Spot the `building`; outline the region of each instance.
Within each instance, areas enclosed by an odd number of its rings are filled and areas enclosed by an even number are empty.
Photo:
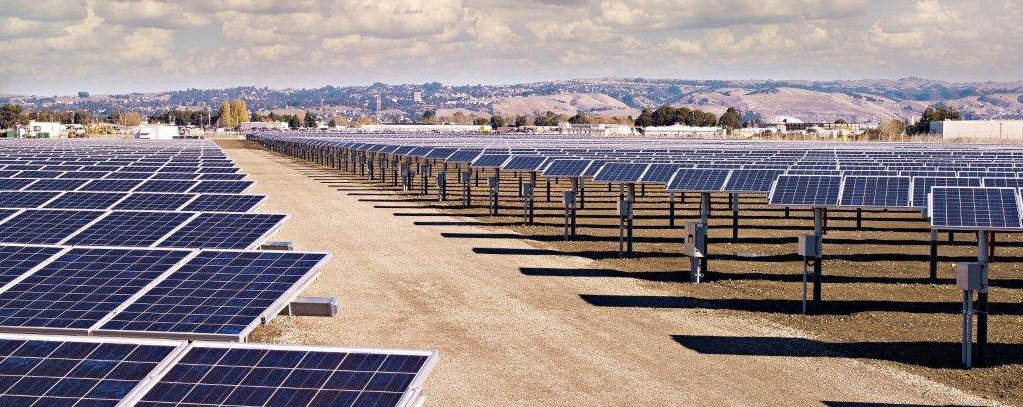
[[[44,122],[30,121],[23,136],[27,138],[55,138],[60,137],[63,127],[62,123],[52,122]]]
[[[643,135],[649,137],[674,137],[697,138],[720,138],[726,135],[726,130],[718,127],[695,127],[676,124],[671,126],[653,126],[643,128]]]
[[[972,120],[970,121],[951,121],[931,122],[929,133],[941,136],[943,140],[950,141],[1008,142],[1023,142],[1023,120]]]
[[[165,140],[179,138],[180,134],[178,126],[164,125],[142,125],[134,128],[134,139]]]
[[[599,136],[606,136],[610,137],[619,136],[629,136],[634,134],[634,130],[632,126],[616,124],[573,124],[566,122],[561,122],[559,126],[561,134],[572,135]]]
[[[493,130],[490,125],[441,125],[419,124],[368,124],[360,127],[359,130],[363,132],[384,132],[403,133],[426,132],[456,133],[467,132],[488,132]]]
[[[285,131],[289,130],[289,126],[287,122],[242,122],[239,127],[241,132],[262,131]]]

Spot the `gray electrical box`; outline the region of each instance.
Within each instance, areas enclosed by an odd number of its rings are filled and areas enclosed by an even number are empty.
[[[962,262],[956,264],[956,285],[960,290],[967,291],[974,291],[981,290],[984,283],[983,280],[983,266],[981,263],[973,262]]]
[[[575,193],[571,191],[565,191],[563,194],[563,202],[566,208],[574,206],[575,202]]]
[[[447,174],[445,170],[442,170],[437,172],[437,181],[438,185],[441,185],[446,184]]]
[[[470,184],[471,180],[472,173],[467,171],[468,172],[462,172],[460,178],[461,183],[466,184]]]
[[[429,171],[429,164],[421,164],[420,167],[420,172],[423,173],[428,173]]]
[[[797,248],[797,252],[800,256],[807,257],[816,257],[818,250],[817,243],[817,239],[815,235],[811,234],[805,234],[798,237]]]
[[[618,203],[619,214],[621,218],[631,218],[633,214],[633,205],[632,201],[628,200],[620,200]]]
[[[498,190],[499,186],[499,180],[496,176],[491,176],[488,181],[489,185],[490,188],[492,192],[496,192]]]
[[[402,175],[407,177],[410,173],[410,169],[408,164],[403,162],[400,166],[400,171]]]
[[[260,250],[288,251],[293,250],[293,246],[292,242],[284,241],[269,241],[259,246]]]
[[[533,195],[534,188],[533,184],[529,183],[524,183],[522,186],[521,194],[525,197],[529,197]]]
[[[706,240],[707,228],[705,224],[697,222],[687,222],[684,227],[684,254],[690,257],[703,257],[702,247]]]

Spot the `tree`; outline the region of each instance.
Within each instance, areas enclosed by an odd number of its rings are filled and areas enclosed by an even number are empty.
[[[485,118],[480,117],[473,120],[473,125],[479,126],[483,126],[489,124],[489,120]]]
[[[338,125],[337,120],[335,119],[331,119],[328,123],[328,127],[332,128],[336,128]]]
[[[247,107],[246,103],[241,99],[236,99],[231,102],[231,112],[233,115],[233,119],[234,127],[238,127],[241,123],[250,121],[249,113]]]
[[[219,126],[226,128],[233,128],[239,126],[235,121],[235,117],[232,111],[232,104],[227,101],[222,101],[219,112]]]
[[[635,119],[635,126],[642,128],[653,126],[653,122],[652,111],[648,108],[644,108],[641,112],[640,116]]]
[[[524,115],[518,115],[515,120],[515,126],[518,127],[522,127],[527,126],[528,122],[528,118]]]
[[[742,117],[741,113],[737,109],[733,107],[729,107],[726,112],[722,114],[718,121],[718,125],[730,129],[736,129],[742,127]]]
[[[317,128],[318,126],[317,122],[318,118],[314,112],[310,111],[306,111],[304,117],[304,126],[307,128]]]
[[[589,116],[584,113],[578,113],[567,120],[571,124],[591,124],[593,120]]]
[[[537,115],[534,119],[534,125],[539,126],[557,126],[561,120],[561,116],[556,114],[552,111],[548,111],[542,115]]]
[[[425,111],[418,121],[418,123],[423,124],[437,124],[437,119],[436,112],[432,110],[427,110],[429,111]]]
[[[897,137],[901,136],[906,129],[905,123],[899,120],[892,119],[881,122],[878,128],[879,138],[882,140],[892,140]]]
[[[502,127],[504,127],[506,123],[505,119],[502,116],[498,115],[493,115],[490,119],[490,126],[495,129]]]
[[[302,123],[297,114],[293,115],[287,116],[287,121],[290,128],[296,129],[301,127]]]
[[[21,106],[12,104],[6,104],[0,107],[0,129],[12,128],[13,127],[24,122],[26,117]]]
[[[137,126],[141,124],[142,118],[140,114],[136,112],[118,112],[111,116],[111,120],[115,123],[122,126]]]
[[[263,122],[264,120],[264,116],[257,112],[252,112],[250,116],[250,120],[253,122]]]
[[[849,123],[843,119],[838,119],[834,121],[834,124],[840,124],[844,125]]]
[[[456,124],[465,124],[469,123],[468,117],[461,111],[457,111],[450,117],[450,122]]]
[[[956,108],[947,106],[943,104],[938,104],[927,107],[921,116],[921,119],[913,126],[909,128],[909,133],[913,134],[930,133],[930,123],[933,122],[949,120],[954,121],[963,120],[963,113]]]

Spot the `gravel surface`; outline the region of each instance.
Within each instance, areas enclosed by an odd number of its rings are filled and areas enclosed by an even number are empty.
[[[414,209],[415,216],[404,216],[409,210],[373,202],[393,196],[346,175],[339,175],[263,151],[249,143],[221,142],[228,155],[257,182],[252,192],[270,196],[260,211],[291,213],[291,218],[273,239],[293,241],[297,250],[327,250],[334,256],[305,295],[339,297],[341,310],[336,318],[278,318],[252,336],[253,341],[438,350],[442,358],[424,387],[428,406],[508,406],[857,405],[865,403],[936,405],[988,405],[992,402],[884,365],[830,355],[807,340],[805,348],[788,341],[774,342],[769,338],[807,338],[805,333],[768,320],[712,310],[677,307],[596,306],[586,299],[595,296],[663,296],[665,291],[648,282],[629,278],[526,276],[524,269],[593,269],[595,261],[571,255],[532,255],[537,246],[516,239],[450,238],[451,234],[516,233],[430,209]],[[431,226],[416,225],[417,221],[429,221]]]

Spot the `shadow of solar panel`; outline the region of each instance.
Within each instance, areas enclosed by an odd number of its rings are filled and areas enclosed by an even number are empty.
[[[79,191],[90,191],[99,192],[103,191],[114,192],[128,192],[136,188],[143,181],[137,180],[100,179],[102,180],[94,180],[79,188]]]
[[[70,250],[0,294],[0,330],[42,332],[51,331],[64,333],[83,333],[125,301],[188,255],[189,251],[130,249],[79,249]]]
[[[127,195],[126,193],[83,192],[65,192],[55,199],[46,204],[45,208],[56,209],[84,209],[105,210],[109,208]]]
[[[839,202],[842,176],[781,175],[777,180],[769,198],[769,205],[778,206],[823,208],[837,206]]]
[[[38,210],[26,210],[10,218],[0,225],[0,243],[47,244],[56,244],[62,241],[89,223],[103,215],[103,211],[71,210],[58,210],[40,209]]]
[[[61,248],[51,247],[25,246],[6,246],[0,246],[0,286],[6,285],[22,274],[41,264],[54,255],[60,252]]]
[[[143,210],[172,211],[176,210],[197,196],[193,194],[168,193],[132,193],[114,206],[113,210]]]
[[[585,174],[586,170],[593,162],[592,160],[558,159],[550,163],[543,172],[543,176],[548,177],[558,177],[577,178],[581,177]]]
[[[235,406],[347,406],[402,407],[413,403],[426,376],[438,360],[435,352],[327,349],[306,347],[273,347],[254,345],[239,345],[233,349],[220,346],[197,344],[192,347],[173,368],[144,395],[137,407],[159,407],[188,405],[202,399],[202,405]]]
[[[932,228],[942,229],[980,231],[989,230],[1002,230],[1017,231],[1023,228],[1020,217],[1019,197],[1015,188],[952,187],[934,187],[929,201],[930,205],[929,210]]]
[[[251,181],[201,181],[188,192],[195,193],[209,193],[232,194],[241,194],[248,190],[254,183]]]
[[[37,208],[45,204],[60,194],[60,192],[45,192],[33,191],[29,192],[9,191],[4,191],[0,193],[0,207],[5,208]]]
[[[981,178],[938,177],[912,177],[913,187],[913,197],[912,199],[914,208],[926,208],[928,196],[933,187],[944,186],[977,187],[981,186]]]
[[[155,244],[161,238],[176,229],[194,216],[194,213],[172,212],[154,212],[114,211],[67,240],[66,244],[78,246],[111,246],[144,247]]]
[[[133,332],[172,337],[242,341],[263,319],[270,320],[314,277],[315,271],[328,256],[322,253],[280,252],[201,252],[102,326],[100,330],[120,334]]]
[[[27,191],[73,191],[85,184],[88,180],[74,179],[40,179],[23,189]]]
[[[125,341],[109,341],[102,343],[79,338],[69,338],[65,341],[45,340],[33,340],[11,337],[0,337],[0,397],[0,406],[70,406],[113,407],[129,396],[140,383],[156,371],[158,367],[181,343],[148,341],[144,344],[132,343]]]
[[[182,210],[188,211],[205,212],[231,212],[238,213],[249,212],[257,208],[265,200],[265,196],[259,195],[228,195],[204,194],[199,196],[187,205]]]
[[[213,213],[202,213],[197,217],[159,243],[159,247],[226,249],[247,249],[262,240],[270,233],[285,219],[286,215],[274,214]]]
[[[669,182],[666,190],[680,192],[719,192],[725,185],[731,170],[721,169],[680,169]]]
[[[724,186],[723,191],[737,193],[745,192],[756,193],[765,193],[769,192],[775,180],[785,172],[782,170],[767,170],[745,169],[733,170],[727,184]]]
[[[884,177],[862,176],[844,177],[844,185],[840,205],[863,208],[904,208],[910,206],[910,191],[911,179],[907,177]]]
[[[639,183],[650,164],[628,163],[607,163],[593,176],[593,180],[597,182],[626,183]]]
[[[194,187],[198,183],[195,181],[165,180],[148,180],[143,183],[133,191],[138,192],[153,192],[176,193],[182,193],[187,192]]]

